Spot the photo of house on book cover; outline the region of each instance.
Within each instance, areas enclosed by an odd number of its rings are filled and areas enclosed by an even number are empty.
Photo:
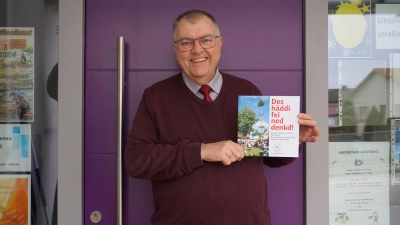
[[[238,143],[242,146],[246,156],[267,157],[298,157],[298,148],[299,132],[298,115],[300,111],[300,96],[238,96]]]

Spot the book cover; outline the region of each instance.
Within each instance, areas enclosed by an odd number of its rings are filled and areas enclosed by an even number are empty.
[[[250,156],[261,157],[298,157],[299,147],[299,132],[298,115],[300,111],[300,96],[238,96],[238,142],[243,148],[246,157]]]

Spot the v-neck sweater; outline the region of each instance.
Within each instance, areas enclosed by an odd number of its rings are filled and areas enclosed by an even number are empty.
[[[264,174],[264,164],[273,167],[279,167],[291,163],[295,158],[278,158],[246,157],[239,162],[226,166],[219,162],[208,162],[202,161],[200,153],[202,144],[229,140],[237,142],[238,95],[261,95],[260,90],[252,83],[244,79],[221,72],[223,79],[222,88],[217,98],[211,102],[207,102],[197,97],[185,84],[180,73],[157,83],[145,89],[130,131],[125,152],[125,163],[128,174],[132,177],[151,180],[155,211],[151,219],[153,225],[170,224],[195,225],[199,224],[254,225],[270,225],[270,216],[268,207],[267,186]]]

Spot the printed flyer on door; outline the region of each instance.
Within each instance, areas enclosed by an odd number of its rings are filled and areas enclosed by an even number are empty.
[[[34,28],[8,27],[0,27],[0,122],[34,122],[34,56]]]
[[[299,147],[298,141],[299,139],[299,132],[298,115],[300,111],[300,96],[239,96],[238,101],[238,143],[241,144],[245,152],[245,156],[268,157],[298,157]]]
[[[30,199],[31,195],[30,190],[30,175],[0,175],[0,224],[9,225],[30,225],[30,211]]]
[[[14,171],[23,172],[31,172],[31,124],[0,124],[0,172],[10,172]]]
[[[390,224],[389,189],[389,173],[390,153],[389,142],[329,142],[329,199],[329,225],[346,224],[358,225],[373,224]]]

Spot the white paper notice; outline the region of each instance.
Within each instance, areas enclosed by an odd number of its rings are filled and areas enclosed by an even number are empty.
[[[376,49],[400,49],[400,4],[376,4]]]
[[[329,142],[329,149],[329,225],[344,224],[358,225],[373,224],[390,224],[389,209],[389,165],[390,153],[389,142]]]
[[[0,172],[17,171],[25,172],[27,171],[31,171],[31,124],[1,124],[0,127]]]

